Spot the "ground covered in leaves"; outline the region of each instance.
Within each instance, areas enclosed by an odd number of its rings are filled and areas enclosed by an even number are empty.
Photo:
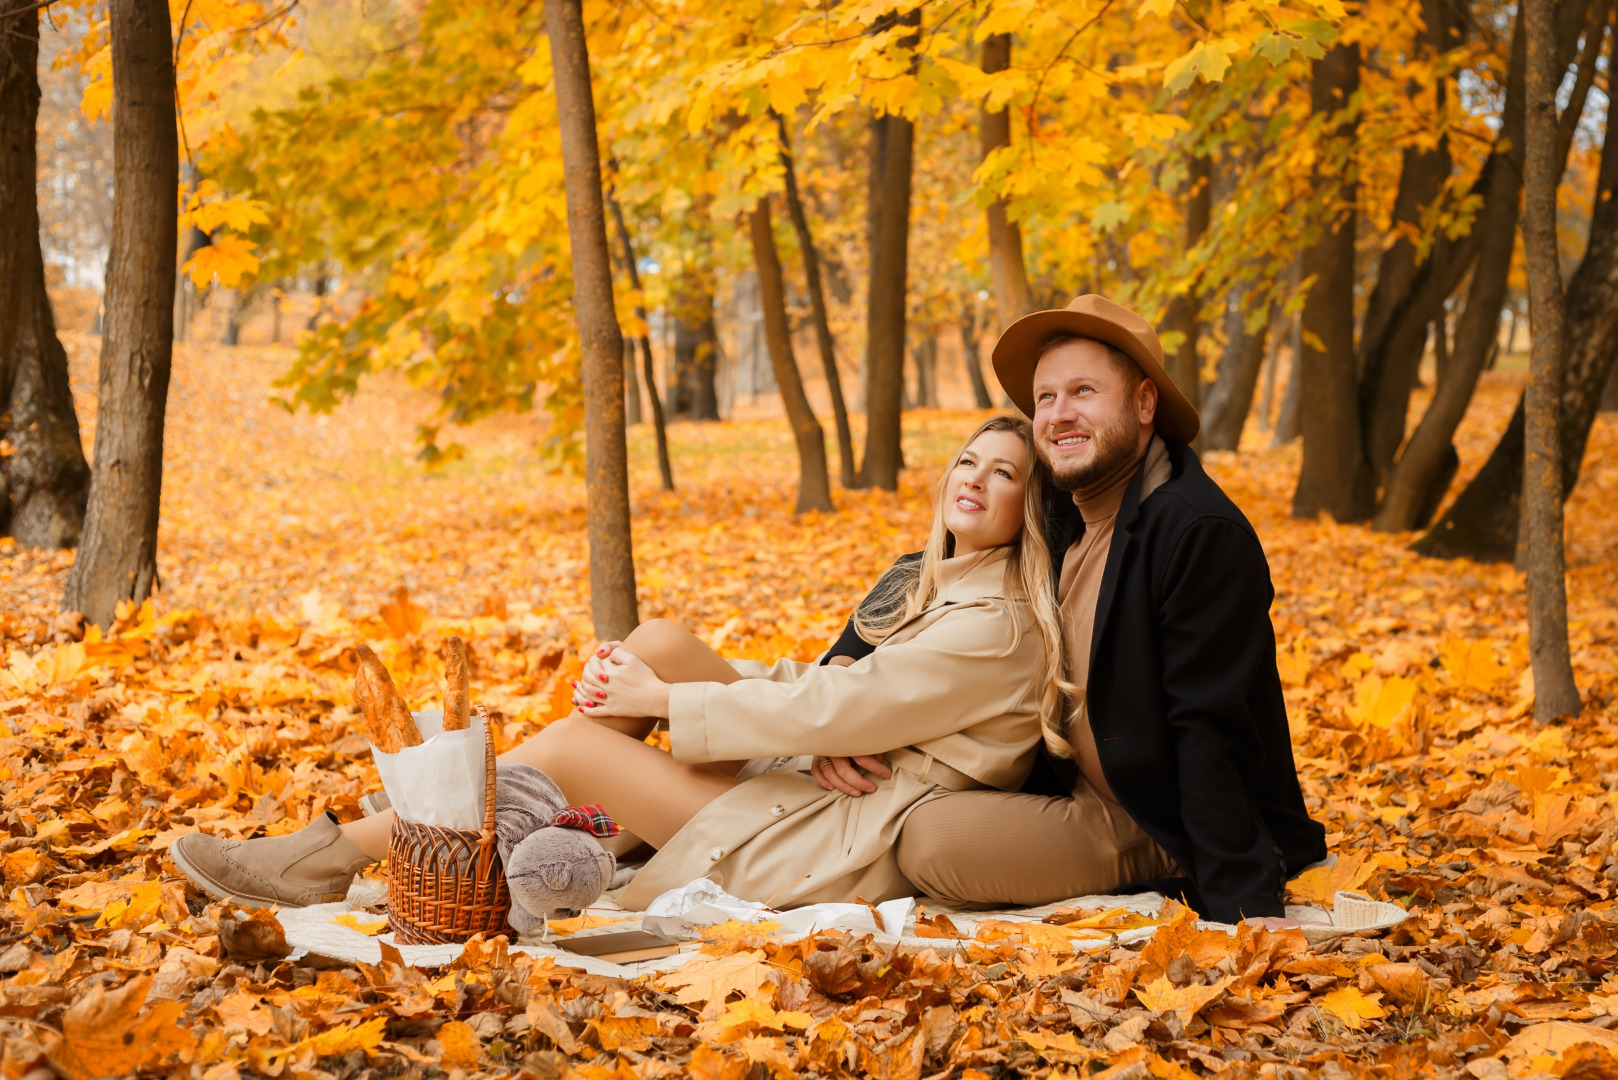
[[[1404,550],[1409,538],[1287,518],[1296,449],[1216,455],[1209,468],[1255,522],[1269,553],[1279,594],[1274,613],[1304,788],[1340,860],[1293,883],[1297,899],[1323,903],[1344,887],[1402,903],[1413,915],[1395,932],[1310,947],[1298,931],[1203,931],[1171,905],[1150,944],[1121,947],[1110,936],[1140,922],[1120,911],[1070,911],[1036,925],[987,924],[963,944],[938,922],[934,950],[892,950],[836,932],[786,944],[757,929],[722,928],[677,975],[631,981],[589,976],[480,942],[447,970],[285,963],[271,926],[188,893],[164,855],[173,839],[197,828],[236,837],[292,831],[326,808],[348,819],[376,776],[349,707],[355,643],[370,642],[420,705],[436,699],[443,637],[461,634],[474,652],[474,697],[492,709],[502,746],[518,741],[564,709],[566,679],[589,640],[582,485],[539,468],[537,420],[508,418],[457,435],[471,453],[438,474],[412,462],[413,422],[430,408],[404,385],[377,385],[332,417],[289,416],[265,402],[286,353],[186,347],[178,356],[167,447],[160,597],[79,641],[54,607],[72,556],[0,548],[0,1074],[339,1077],[458,1074],[751,1080],[792,1075],[993,1080],[1002,1076],[1611,1075],[1618,1062],[1618,912],[1617,610],[1618,426],[1599,420],[1570,516],[1572,638],[1586,715],[1565,727],[1532,725],[1521,575],[1508,567],[1421,560]],[[894,555],[920,545],[934,473],[977,414],[917,413],[905,421],[911,469],[899,494],[839,493],[839,514],[793,519],[791,434],[779,420],[671,428],[678,492],[659,492],[645,428],[631,439],[642,616],[676,616],[732,654],[812,656],[827,644],[856,598]],[[1493,374],[1462,431],[1463,476],[1480,465],[1516,398],[1512,376]],[[86,387],[95,343],[69,335],[77,386]]]

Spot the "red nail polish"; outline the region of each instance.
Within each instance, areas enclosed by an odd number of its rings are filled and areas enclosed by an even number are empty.
[[[605,674],[601,674],[600,680],[603,684],[609,681],[609,677]]]
[[[606,694],[602,691],[597,690],[596,693],[598,698],[604,698]]]

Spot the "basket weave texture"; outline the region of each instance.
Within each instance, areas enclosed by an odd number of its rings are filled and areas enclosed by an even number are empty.
[[[388,849],[389,885],[388,908],[389,927],[399,944],[459,944],[480,933],[510,933],[506,919],[511,903],[494,832],[496,784],[495,756],[489,722],[484,720],[486,782],[484,823],[480,833],[397,820]]]

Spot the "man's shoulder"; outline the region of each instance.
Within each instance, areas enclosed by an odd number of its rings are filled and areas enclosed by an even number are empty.
[[[1170,478],[1156,488],[1139,506],[1139,523],[1148,530],[1176,535],[1188,530],[1207,529],[1224,532],[1231,524],[1258,543],[1257,533],[1247,518],[1215,480],[1206,473],[1195,451],[1183,444],[1165,440],[1172,467]]]

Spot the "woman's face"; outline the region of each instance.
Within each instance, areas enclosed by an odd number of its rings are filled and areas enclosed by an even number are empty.
[[[1016,538],[1023,526],[1025,489],[1030,462],[1024,441],[1013,432],[991,431],[980,434],[960,453],[949,474],[945,489],[944,523],[955,538],[954,554],[958,556],[1008,544]]]

